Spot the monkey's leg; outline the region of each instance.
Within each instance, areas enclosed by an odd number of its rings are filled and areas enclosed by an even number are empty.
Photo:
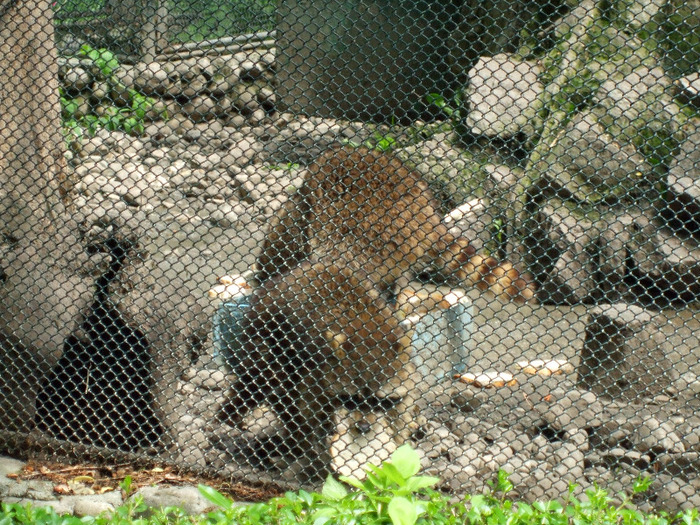
[[[324,477],[328,473],[331,460],[327,441],[334,428],[334,403],[332,398],[326,393],[323,385],[311,375],[304,378],[292,389],[279,397],[279,402],[275,403],[274,408],[283,423],[287,433],[284,446],[286,452],[295,458],[300,470],[300,474],[311,479]]]

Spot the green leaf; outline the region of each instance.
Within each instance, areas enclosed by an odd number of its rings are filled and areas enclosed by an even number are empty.
[[[545,502],[541,501],[537,501],[533,503],[533,507],[537,510],[544,513],[559,513],[563,511],[563,507],[559,502],[555,501],[547,501]]]
[[[227,510],[233,508],[233,502],[228,498],[223,495],[219,492],[212,488],[201,484],[199,484],[198,489],[204,498],[216,505],[222,508]]]
[[[440,477],[426,476],[413,476],[406,481],[405,488],[410,491],[414,492],[422,489],[431,487],[435,485],[440,481]]]
[[[636,494],[640,493],[645,492],[649,489],[652,483],[652,479],[649,477],[643,477],[639,476],[635,481],[633,488],[633,493]]]
[[[339,477],[339,480],[351,486],[360,490],[364,490],[365,488],[364,484],[361,481],[354,477],[342,476]]]
[[[310,493],[302,489],[303,490],[299,490],[298,495],[299,500],[300,500],[307,505],[310,506],[313,504],[314,496]]]
[[[513,490],[513,485],[509,479],[509,475],[505,470],[499,469],[497,476],[497,482],[496,489],[506,494]]]
[[[322,491],[322,495],[326,498],[333,501],[337,501],[342,499],[346,497],[348,493],[347,489],[339,482],[334,479],[330,474],[326,480],[323,486]]]
[[[375,467],[376,466],[369,464],[366,471],[367,475],[367,481],[373,486],[377,488],[383,489],[387,488],[383,480],[383,476],[379,476],[374,472],[378,473],[380,471]]]
[[[388,512],[393,525],[413,525],[417,522],[418,515],[415,503],[412,502],[405,498],[399,496],[392,498],[388,505]]]
[[[420,469],[420,456],[410,445],[404,444],[392,453],[391,458],[391,462],[401,474],[406,479],[418,473]]]
[[[429,93],[426,97],[426,102],[429,104],[433,104],[439,108],[443,109],[447,104],[444,96],[438,93]]]
[[[396,484],[400,487],[405,487],[406,479],[394,464],[386,462],[379,468],[379,473],[383,475],[387,480],[392,482]]]

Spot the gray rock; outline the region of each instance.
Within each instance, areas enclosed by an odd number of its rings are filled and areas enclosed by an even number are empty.
[[[657,506],[672,514],[688,509],[696,509],[700,504],[700,498],[697,492],[692,485],[679,479],[676,479],[666,475],[659,475],[657,479],[661,482],[661,487],[655,491],[656,501]]]
[[[632,199],[640,196],[645,182],[648,186],[653,174],[652,167],[632,144],[621,142],[606,133],[605,127],[598,122],[598,117],[590,111],[577,114],[559,137],[555,145],[550,148],[548,155],[543,162],[548,165],[547,176],[555,184],[560,186],[580,201],[596,202],[603,198]]]
[[[682,102],[690,104],[700,108],[700,73],[694,72],[678,79],[673,83],[676,91],[676,95]]]
[[[700,133],[694,132],[681,145],[680,150],[671,163],[667,177],[669,194],[666,199],[666,208],[663,212],[665,217],[676,227],[682,231],[693,234],[700,233]]]
[[[172,80],[167,70],[157,61],[152,63],[138,63],[134,69],[134,86],[146,95],[164,95],[172,86]]]
[[[623,2],[618,2],[614,11],[624,25],[634,31],[637,31],[648,24],[667,4],[666,0],[627,0]]]
[[[213,119],[221,112],[221,107],[216,100],[206,95],[197,96],[183,105],[182,108],[183,112],[194,122],[201,122]]]
[[[186,513],[191,515],[200,514],[205,512],[212,507],[211,503],[201,495],[197,488],[193,486],[160,486],[143,487],[135,493],[142,496],[145,504],[149,507],[154,508],[162,508],[172,506],[182,506]]]
[[[565,390],[561,388],[556,388],[551,391],[543,401],[535,404],[535,408],[543,419],[555,430],[572,432],[582,428],[595,428],[601,424],[600,416],[603,406],[594,394],[578,389]]]
[[[0,456],[0,481],[8,475],[6,474],[13,474],[18,472],[25,466],[26,462],[22,461],[12,458],[4,456]]]
[[[667,421],[661,421],[654,417],[644,417],[642,423],[636,430],[635,438],[636,444],[636,449],[642,452],[655,452],[664,451],[672,453],[681,453],[685,452],[685,447],[678,434],[674,425]]]
[[[256,97],[262,108],[268,113],[274,111],[277,101],[275,92],[271,88],[263,87],[257,93]]]
[[[242,115],[247,117],[252,115],[256,110],[260,109],[260,103],[257,96],[258,90],[257,86],[242,84],[238,84],[231,96],[232,103]]]
[[[633,402],[655,395],[672,385],[679,375],[668,356],[672,349],[656,323],[654,314],[639,307],[626,304],[616,304],[595,307],[590,312],[589,321],[587,325],[579,372],[579,385],[602,396]]]
[[[468,102],[467,106],[471,109],[466,118],[466,126],[473,134],[491,137],[507,138],[522,134],[531,137],[535,131],[531,124],[532,119],[535,114],[535,102],[544,88],[539,79],[542,67],[535,62],[523,61],[504,54],[481,57],[469,74],[469,85],[464,94],[464,99]]]
[[[252,60],[244,60],[240,65],[240,78],[242,81],[251,82],[256,80],[262,76],[263,72],[264,66]]]
[[[524,257],[539,284],[538,297],[544,303],[569,304],[589,301],[596,302],[610,302],[627,301],[654,306],[673,304],[687,304],[700,295],[700,286],[697,278],[700,274],[700,251],[693,240],[673,232],[656,218],[652,208],[626,207],[624,211],[620,209],[609,209],[598,219],[590,220],[581,209],[567,205],[561,200],[554,198],[542,205],[528,223],[526,243],[528,250]]]
[[[102,499],[97,499],[82,497],[74,503],[72,512],[76,517],[95,516],[110,514],[115,510],[114,505]]]
[[[67,65],[59,69],[59,78],[64,88],[70,94],[75,94],[83,91],[90,87],[94,81],[94,79],[90,72],[82,67]]]

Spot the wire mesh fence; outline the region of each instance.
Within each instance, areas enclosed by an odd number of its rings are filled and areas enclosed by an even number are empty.
[[[186,44],[185,49],[196,43],[199,49],[206,45],[225,46],[233,40],[245,36],[254,40],[257,33],[274,31],[276,23],[276,3],[271,0],[241,0],[225,2],[213,2],[193,0],[59,0],[52,3],[56,28],[56,43],[60,53],[69,55],[78,52],[81,46],[87,44],[93,47],[110,49],[124,60],[131,63],[141,60],[152,61],[155,56],[164,53],[170,53]]]
[[[700,386],[698,358],[700,274],[698,160],[700,3],[670,0],[580,1],[343,1],[233,2],[228,6],[265,33],[254,42],[239,38],[225,7],[175,3],[168,10],[196,11],[196,22],[168,25],[184,46],[131,62],[117,42],[57,48],[52,6],[42,1],[0,0],[0,230],[0,416],[0,442],[7,453],[155,461],[254,483],[313,484],[329,473],[361,476],[365,466],[383,460],[403,442],[419,449],[424,470],[441,478],[442,489],[456,493],[479,491],[502,470],[509,473],[516,495],[530,501],[581,493],[597,484],[615,494],[630,490],[639,476],[652,476],[652,488],[635,503],[669,510],[700,505]],[[200,47],[204,27],[227,45]]]

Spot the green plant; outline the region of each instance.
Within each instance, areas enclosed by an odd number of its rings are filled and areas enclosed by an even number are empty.
[[[238,505],[211,487],[200,485],[199,492],[219,509],[203,515],[189,516],[180,508],[147,509],[140,495],[136,494],[130,477],[126,477],[120,486],[130,500],[110,514],[93,517],[59,516],[53,509],[16,504],[0,504],[0,525],[211,525],[415,525],[700,525],[700,516],[696,508],[673,515],[666,513],[644,513],[633,507],[631,499],[649,489],[651,482],[650,478],[639,478],[631,488],[631,496],[622,495],[617,505],[605,490],[595,486],[585,492],[585,498],[575,497],[576,486],[570,484],[568,494],[562,494],[560,501],[546,500],[529,503],[513,501],[512,495],[514,487],[506,471],[500,471],[484,493],[467,496],[457,502],[433,489],[440,478],[420,475],[420,455],[409,446],[405,445],[395,451],[389,460],[378,466],[369,466],[365,481],[343,476],[339,481],[329,476],[320,493],[304,491],[288,492],[282,497],[251,505]]]
[[[307,523],[315,525],[336,524],[340,525],[363,524],[379,524],[406,525],[434,523],[451,523],[442,519],[438,513],[446,510],[447,502],[445,498],[429,489],[439,482],[439,478],[417,475],[420,469],[420,455],[406,444],[395,451],[389,460],[377,466],[368,467],[366,481],[350,477],[341,477],[340,480],[356,490],[352,491],[329,475],[320,494],[307,492],[302,490],[297,493],[287,493],[284,497],[272,500],[267,506],[253,505],[237,512],[231,501],[212,489],[200,485],[200,492],[213,503],[221,507],[240,523]]]
[[[425,103],[428,105],[438,109],[458,135],[465,137],[470,136],[470,130],[465,125],[464,121],[466,117],[465,107],[462,93],[458,92],[450,99],[439,93],[431,93],[425,96]]]
[[[387,152],[399,146],[399,141],[391,135],[382,133],[378,131],[373,133],[371,138],[367,139],[360,144],[360,143],[349,140],[344,140],[343,143],[355,148],[362,146],[364,146],[370,149]]]
[[[420,458],[416,451],[406,444],[395,451],[389,460],[378,466],[369,466],[365,481],[342,476],[338,481],[329,476],[320,494],[301,491],[276,498],[267,503],[237,508],[230,500],[211,488],[199,486],[201,493],[222,510],[208,514],[206,524],[236,523],[240,525],[258,524],[361,525],[425,525],[429,524],[442,525],[536,525],[669,525],[676,523],[687,525],[700,525],[700,519],[697,510],[691,510],[671,516],[666,513],[646,514],[635,509],[626,495],[618,505],[613,505],[612,499],[605,490],[595,487],[586,491],[586,498],[580,499],[574,496],[576,486],[570,485],[568,494],[562,494],[563,503],[556,501],[537,501],[531,504],[512,501],[511,496],[514,487],[506,471],[499,471],[495,479],[489,483],[490,490],[482,494],[468,495],[462,501],[452,502],[448,496],[432,489],[440,479],[430,476],[419,476]],[[632,488],[632,496],[642,493],[650,487],[650,478],[639,478]]]
[[[63,119],[63,134],[68,143],[79,142],[86,136],[92,136],[100,129],[106,129],[110,131],[122,131],[132,134],[142,134],[145,129],[145,123],[148,115],[155,110],[155,100],[123,85],[115,76],[120,65],[114,53],[106,49],[96,49],[86,44],[80,48],[79,55],[92,61],[94,65],[101,73],[111,87],[125,93],[129,104],[125,106],[112,102],[99,108],[88,107],[85,111],[83,100],[77,97],[69,97],[62,88],[60,93],[61,107]],[[167,118],[166,111],[160,111],[160,116]]]
[[[79,50],[78,55],[92,60],[95,65],[99,68],[103,75],[107,78],[112,76],[120,66],[115,54],[108,50],[102,48],[98,49],[92,48],[89,44],[84,44]]]
[[[462,105],[461,96],[455,95],[452,101],[448,101],[441,93],[431,93],[425,96],[426,103],[430,106],[433,106],[437,108],[447,117],[453,120],[457,120],[461,118],[460,106]]]

